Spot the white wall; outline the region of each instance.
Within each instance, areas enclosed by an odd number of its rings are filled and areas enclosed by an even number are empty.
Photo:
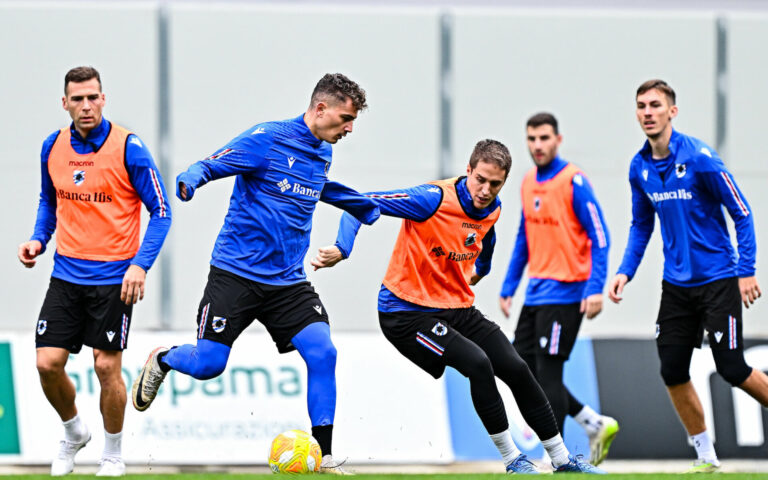
[[[511,333],[516,320],[501,320],[496,301],[518,225],[520,176],[531,166],[524,142],[524,121],[536,111],[551,110],[559,118],[564,139],[561,154],[585,169],[603,205],[612,238],[610,275],[620,263],[629,227],[628,162],[644,139],[632,116],[636,85],[651,77],[664,77],[677,89],[680,111],[675,127],[715,144],[715,15],[685,12],[670,13],[453,8],[453,163],[459,175],[476,141],[490,136],[506,143],[513,153],[513,171],[501,197],[504,204],[492,274],[478,285],[478,306]],[[439,9],[348,7],[337,11],[306,6],[273,7],[230,4],[170,4],[171,166],[164,179],[172,196],[175,175],[257,122],[292,117],[305,110],[313,84],[326,72],[344,72],[368,90],[370,109],[357,120],[354,134],[336,145],[331,177],[364,191],[415,185],[437,178],[439,142]],[[0,302],[5,306],[0,329],[32,329],[48,283],[53,245],[34,270],[25,271],[15,258],[16,246],[32,233],[39,189],[39,152],[42,139],[70,121],[59,105],[64,74],[72,65],[91,64],[101,71],[107,98],[106,117],[135,130],[157,154],[158,65],[157,6],[152,3],[17,3],[0,3],[0,86],[4,94],[0,159],[5,174],[0,179],[8,206],[2,210]],[[756,212],[759,246],[765,236],[760,216],[768,206],[758,195],[768,175],[761,139],[768,96],[763,85],[768,63],[760,47],[768,42],[768,18],[742,13],[728,16],[729,115],[727,148],[722,154]],[[203,188],[189,205],[172,199],[174,226],[164,252],[171,255],[173,328],[191,330],[206,277],[210,252],[227,207],[233,181],[224,179]],[[400,222],[385,219],[360,233],[352,259],[332,269],[309,274],[339,330],[377,330],[376,296]],[[595,322],[585,322],[584,332],[592,335],[651,336],[659,298],[662,257],[657,233],[621,307],[609,305]],[[134,328],[159,325],[159,268],[150,271],[147,298],[136,309]],[[310,252],[334,241],[339,211],[321,204],[316,215]],[[767,335],[765,298],[744,318],[747,335]],[[764,281],[762,255],[758,255],[758,278]],[[524,284],[515,299],[515,308],[521,306]]]

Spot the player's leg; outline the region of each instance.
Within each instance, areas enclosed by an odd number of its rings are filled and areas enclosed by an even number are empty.
[[[59,476],[73,472],[75,454],[90,440],[91,435],[87,427],[78,415],[75,403],[76,391],[73,383],[64,370],[70,353],[77,353],[81,350],[84,325],[84,315],[80,305],[81,286],[69,283],[52,277],[40,314],[36,331],[36,341],[37,369],[44,394],[63,422],[64,430],[64,438],[60,443],[58,452],[52,463],[50,475]]]
[[[741,388],[764,406],[768,408],[768,377],[761,371],[752,368],[746,363],[743,352],[742,311],[741,297],[737,278],[729,278],[712,282],[702,287],[702,298],[701,302],[704,318],[704,325],[709,334],[709,340],[710,346],[718,373],[732,386]]]
[[[532,306],[524,305],[521,310],[514,333],[513,346],[535,376],[537,375],[536,358],[536,344],[537,340],[535,326],[536,311],[538,307]]]
[[[197,321],[198,340],[196,345],[186,344],[169,348],[159,347],[151,352],[140,374],[134,382],[132,390],[132,401],[135,408],[140,411],[144,411],[151,405],[165,377],[170,370],[176,370],[199,379],[208,379],[220,375],[226,366],[232,345],[241,332],[251,324],[255,315],[255,306],[262,299],[254,292],[254,287],[257,283],[218,268],[211,266],[207,284],[198,308]]]
[[[307,404],[311,425],[312,436],[317,440],[322,452],[321,473],[338,474],[348,474],[333,457],[333,434],[336,403],[336,349],[331,339],[328,314],[317,293],[309,282],[302,282],[297,284],[286,286],[261,285],[260,289],[263,293],[265,301],[260,305],[257,315],[258,320],[265,325],[281,354],[297,349],[307,367]]]
[[[698,316],[695,305],[697,296],[697,287],[690,288],[675,286],[663,280],[661,301],[656,325],[657,331],[656,341],[660,364],[660,371],[672,403],[697,453],[697,458],[690,471],[715,471],[720,467],[711,438],[707,432],[703,408],[698,395],[690,379],[689,371],[693,348],[701,346],[703,335],[703,325]]]
[[[573,471],[587,473],[603,473],[578,457],[571,456],[564,444],[553,413],[546,396],[533,374],[504,334],[497,325],[486,318],[474,307],[466,310],[456,323],[456,328],[465,336],[474,342],[486,355],[492,366],[492,373],[508,385],[526,422],[539,436],[557,471]]]

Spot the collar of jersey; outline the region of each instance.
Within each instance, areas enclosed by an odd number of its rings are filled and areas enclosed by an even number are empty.
[[[541,167],[537,167],[536,178],[537,182],[542,182],[550,180],[556,176],[562,169],[566,167],[567,162],[557,155],[550,163],[545,166]]]
[[[683,137],[680,133],[673,129],[668,147],[670,154],[669,158],[674,158],[678,150],[678,147],[683,138]],[[653,160],[650,142],[646,140],[641,150],[640,149],[640,154],[647,160]]]
[[[316,138],[307,125],[304,120],[304,113],[303,113],[291,120],[296,125],[298,133],[308,142],[315,147],[320,146],[323,142],[323,140]]]
[[[101,123],[95,128],[89,132],[85,139],[83,138],[74,126],[74,122],[72,122],[70,126],[71,138],[71,144],[74,150],[81,154],[89,153],[97,151],[102,146],[108,135],[110,130],[108,121],[102,116]]]

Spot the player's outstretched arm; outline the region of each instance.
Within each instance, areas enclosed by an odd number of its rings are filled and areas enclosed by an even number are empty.
[[[32,240],[20,244],[18,248],[18,257],[22,264],[27,268],[31,268],[35,266],[36,262],[36,258],[42,251],[42,243],[36,240]]]
[[[761,290],[755,276],[751,276],[749,277],[741,277],[738,281],[741,297],[745,307],[748,308],[761,296]]]
[[[608,292],[609,298],[616,304],[620,303],[623,298],[622,296],[624,287],[628,283],[629,279],[626,274],[616,274],[609,284]]]
[[[321,268],[329,268],[334,266],[344,258],[340,250],[337,246],[333,245],[333,246],[322,247],[318,249],[318,253],[310,262],[315,271]]]

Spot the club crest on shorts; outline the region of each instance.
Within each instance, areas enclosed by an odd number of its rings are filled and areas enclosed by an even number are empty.
[[[546,336],[542,336],[541,338],[540,336],[539,343],[541,348],[545,348],[547,344],[548,340]]]
[[[657,322],[655,330],[655,338],[658,338],[660,334],[660,326]]]
[[[227,322],[225,317],[215,316],[214,316],[211,324],[212,328],[216,333],[220,333],[225,329],[226,325]]]
[[[81,170],[75,170],[73,173],[73,179],[74,183],[78,186],[84,182],[85,176],[85,171]]]
[[[41,319],[39,319],[37,325],[37,334],[39,335],[43,335],[47,329],[47,320]]]
[[[431,331],[436,335],[439,336],[444,336],[448,331],[447,327],[443,324],[441,322],[437,322],[433,327]]]

